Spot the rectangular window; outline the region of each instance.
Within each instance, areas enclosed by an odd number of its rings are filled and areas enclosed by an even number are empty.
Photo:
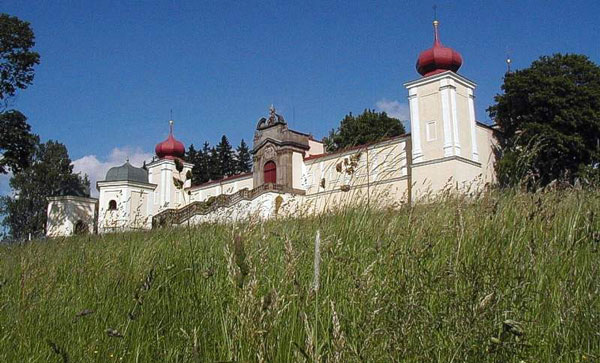
[[[427,141],[432,141],[436,140],[437,137],[436,132],[436,123],[435,121],[431,121],[426,123],[426,133]]]

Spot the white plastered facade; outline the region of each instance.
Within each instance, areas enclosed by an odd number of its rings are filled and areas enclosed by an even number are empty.
[[[255,134],[254,157],[255,165],[252,172],[194,186],[185,177],[194,165],[183,162],[183,171],[177,172],[175,161],[167,159],[156,160],[147,165],[148,182],[116,181],[98,182],[99,197],[97,223],[99,233],[121,230],[149,229],[156,225],[182,225],[212,222],[234,222],[252,218],[265,219],[309,216],[361,204],[376,207],[394,208],[405,203],[425,201],[447,190],[463,193],[480,192],[486,185],[494,182],[494,133],[491,127],[476,122],[475,107],[475,83],[451,71],[447,71],[406,83],[410,112],[411,134],[405,135],[331,154],[325,154],[323,144],[313,139],[310,135],[288,130],[282,117],[272,126],[261,123]],[[266,163],[277,163],[275,183],[266,183]],[[69,234],[72,229],[66,225],[52,229],[52,235]],[[177,188],[175,178],[183,182],[183,188]],[[116,202],[116,208],[110,209],[111,201]]]
[[[58,197],[52,197],[48,198],[46,233],[47,237],[53,237],[68,236],[77,233],[94,233],[96,229],[97,217],[97,209],[98,199],[73,196],[62,196]]]

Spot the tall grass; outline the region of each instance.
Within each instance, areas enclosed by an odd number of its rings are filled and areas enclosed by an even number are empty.
[[[600,359],[600,219],[600,191],[569,190],[532,194],[493,192],[475,201],[448,196],[438,203],[385,211],[356,208],[321,217],[228,225],[216,225],[61,239],[0,247],[0,361],[87,362],[284,361],[575,361]]]

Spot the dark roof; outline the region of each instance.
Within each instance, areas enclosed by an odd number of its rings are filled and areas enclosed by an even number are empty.
[[[105,181],[131,181],[144,183],[148,183],[148,171],[143,168],[138,168],[133,166],[128,162],[120,166],[109,169],[106,175]]]
[[[476,121],[476,124],[479,126],[490,129],[496,131],[498,131],[498,127],[497,124],[488,124],[480,121]]]

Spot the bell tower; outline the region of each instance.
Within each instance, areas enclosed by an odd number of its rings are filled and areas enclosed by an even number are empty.
[[[422,78],[403,84],[408,90],[411,126],[412,160],[412,180],[413,188],[412,197],[417,199],[428,190],[442,190],[446,186],[442,184],[463,185],[472,180],[481,172],[475,117],[474,98],[475,83],[456,73],[463,62],[461,55],[453,49],[442,45],[439,35],[439,23],[436,19],[433,23],[434,31],[434,43],[432,47],[420,53],[415,67]]]

